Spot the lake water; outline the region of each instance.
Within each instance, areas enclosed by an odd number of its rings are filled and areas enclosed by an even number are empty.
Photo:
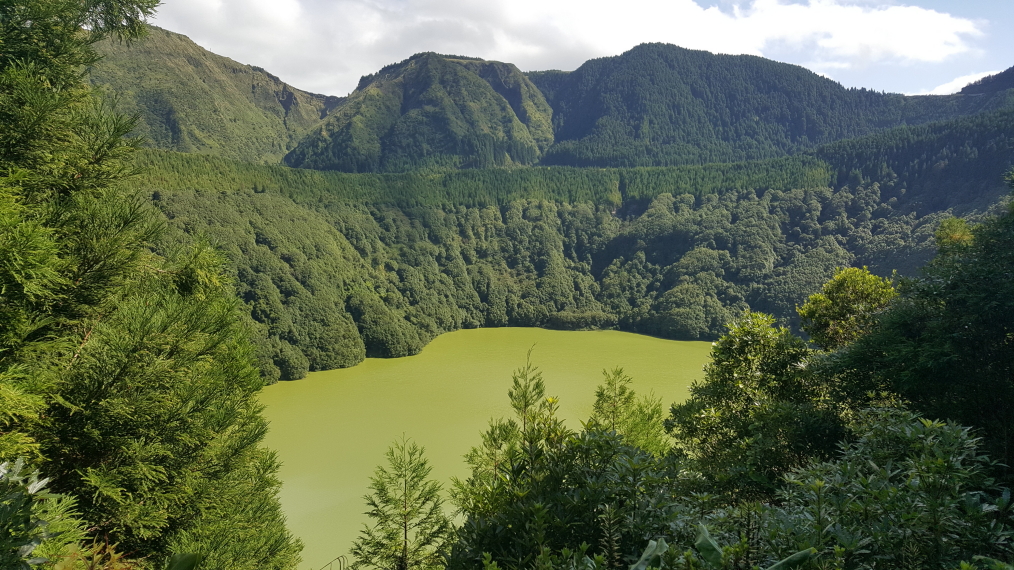
[[[591,414],[595,387],[602,381],[602,369],[620,366],[633,378],[632,388],[640,394],[652,391],[667,403],[684,400],[691,381],[701,378],[711,347],[709,342],[679,342],[615,331],[552,331],[534,328],[494,328],[455,331],[436,338],[419,355],[394,359],[368,359],[354,368],[312,373],[302,380],[265,387],[260,396],[271,428],[264,444],[277,451],[281,462],[281,501],[291,530],[305,542],[302,569],[317,570],[347,550],[368,518],[363,514],[370,477],[392,441],[404,434],[425,448],[434,478],[448,487],[451,476],[468,476],[462,457],[475,444],[491,418],[510,415],[507,393],[513,370],[524,365],[527,351],[532,347],[532,362],[542,370],[549,395],[560,397],[560,414],[574,430]]]

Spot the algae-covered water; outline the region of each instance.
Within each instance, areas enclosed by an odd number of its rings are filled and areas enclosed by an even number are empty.
[[[348,550],[366,519],[363,497],[368,491],[369,479],[392,441],[404,434],[426,448],[433,476],[447,487],[451,477],[468,475],[461,457],[476,443],[491,417],[507,416],[510,410],[506,394],[513,370],[524,365],[527,351],[534,346],[531,360],[542,370],[548,394],[560,397],[560,413],[575,430],[590,414],[596,386],[601,382],[603,369],[622,366],[633,379],[632,387],[639,393],[655,392],[666,404],[684,399],[691,381],[702,377],[702,368],[708,358],[711,343],[672,341],[615,331],[554,331],[532,328],[495,328],[456,331],[436,338],[419,355],[394,359],[368,359],[354,368],[312,373],[302,380],[265,387],[260,398],[271,426],[265,444],[278,452],[281,463],[281,501],[291,530],[305,542],[302,569],[316,570]]]

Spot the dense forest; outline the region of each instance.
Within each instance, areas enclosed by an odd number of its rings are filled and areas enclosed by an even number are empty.
[[[905,127],[818,148],[813,154],[765,161],[662,168],[586,169],[559,167],[380,174],[350,174],[252,165],[214,158],[150,151],[142,155],[145,173],[133,182],[185,234],[205,236],[228,253],[254,328],[262,372],[267,380],[300,378],[308,371],[355,365],[366,356],[413,355],[440,332],[483,326],[542,326],[567,329],[612,328],[678,339],[716,339],[728,321],[748,310],[762,310],[795,325],[795,308],[840,266],[866,266],[880,275],[913,275],[934,254],[933,231],[952,212],[981,216],[1003,195],[1002,173],[1011,165],[1013,113],[1006,110],[917,127]]]
[[[507,396],[513,416],[493,420],[465,458],[470,474],[444,490],[430,478],[424,450],[405,437],[392,445],[365,498],[372,523],[351,547],[355,569],[877,569],[1011,569],[1014,562],[1014,462],[1014,207],[1010,202],[1014,134],[1009,71],[979,81],[953,97],[910,97],[847,89],[791,65],[652,44],[568,72],[521,73],[510,64],[424,53],[368,76],[346,100],[304,93],[261,70],[206,53],[184,37],[147,27],[155,0],[64,1],[18,0],[0,5],[0,471],[0,567],[23,570],[296,569],[301,544],[287,529],[278,499],[277,456],[260,445],[268,428],[256,398],[263,384],[358,363],[364,358],[413,355],[439,333],[470,327],[614,328],[669,338],[714,340],[710,362],[686,401],[671,405],[633,391],[622,369],[605,371],[591,417],[576,430],[559,420],[551,383],[531,360],[517,370]],[[109,91],[122,94],[127,116],[109,108]]]

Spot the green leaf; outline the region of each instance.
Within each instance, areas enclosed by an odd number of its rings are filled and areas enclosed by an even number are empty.
[[[810,548],[798,552],[769,567],[767,570],[788,570],[796,567],[806,562],[816,555],[816,549]]]
[[[630,566],[630,570],[645,570],[661,557],[669,548],[664,539],[659,539],[659,541],[650,540],[647,547],[640,558],[635,564]]]
[[[716,568],[721,568],[722,562],[722,548],[711,537],[706,527],[702,524],[698,526],[698,535],[695,543],[695,547],[707,563]]]
[[[977,555],[973,557],[973,560],[984,562],[990,565],[991,570],[1010,570],[1014,569],[1014,565],[1007,564],[1001,561],[991,558]]]

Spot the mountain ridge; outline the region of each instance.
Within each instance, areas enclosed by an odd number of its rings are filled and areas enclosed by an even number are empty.
[[[962,93],[945,96],[910,96],[844,87],[801,67],[754,56],[722,55],[665,44],[641,44],[619,55],[589,60],[573,71],[521,72],[514,64],[423,51],[363,77],[354,92],[342,98],[309,93],[288,85],[261,67],[244,65],[206,51],[181,35],[153,27],[149,38],[129,48],[108,42],[100,47],[107,58],[92,69],[92,85],[118,95],[122,110],[142,117],[137,133],[148,137],[154,148],[212,154],[248,161],[345,172],[396,172],[537,165],[591,167],[672,166],[776,158],[901,126],[924,124],[990,111],[1012,104],[1007,94],[1011,70],[966,86]]]
[[[850,89],[801,67],[755,56],[718,54],[659,43],[639,45],[620,55],[589,60],[573,72],[533,74],[533,81],[539,86],[549,83],[557,143],[542,163],[578,166],[656,166],[771,158],[897,126],[923,123],[975,113],[988,108],[994,99],[957,96],[920,97],[881,93],[864,89]]]
[[[424,52],[383,68],[377,73],[364,77],[342,105],[301,141],[283,160],[289,166],[350,172],[396,171],[429,166],[446,167],[477,167],[533,164],[552,141],[551,110],[540,92],[512,64],[470,59],[455,59],[430,52]]]
[[[277,163],[308,131],[342,103],[343,98],[312,93],[292,87],[261,67],[243,64],[204,49],[183,35],[152,26],[146,37],[128,45],[108,39],[96,46],[104,58],[89,70],[89,79],[93,87],[109,94],[120,112],[138,115],[139,122],[134,134],[146,137],[154,147],[185,152],[213,154],[253,162]]]

